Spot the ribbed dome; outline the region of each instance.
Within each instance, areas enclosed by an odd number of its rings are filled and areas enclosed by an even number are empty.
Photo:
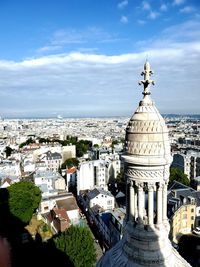
[[[127,162],[131,161],[131,163],[144,166],[163,165],[170,164],[172,159],[170,153],[170,144],[168,136],[168,130],[164,120],[155,106],[150,96],[150,85],[155,83],[150,78],[153,73],[150,68],[149,62],[146,62],[144,66],[144,70],[141,74],[145,78],[139,84],[143,84],[144,88],[143,94],[144,96],[142,100],[141,100],[137,109],[130,120],[126,130],[126,152],[124,157]]]
[[[146,165],[153,164],[161,163],[165,164],[171,161],[170,150],[170,145],[168,135],[168,130],[164,120],[155,106],[149,95],[147,94],[139,104],[139,105],[129,122],[126,131],[126,155],[131,157],[133,163]]]

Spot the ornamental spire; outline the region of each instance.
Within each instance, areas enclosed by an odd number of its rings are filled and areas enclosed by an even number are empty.
[[[151,84],[154,85],[154,81],[150,79],[150,78],[153,73],[153,71],[151,70],[149,62],[148,63],[147,59],[144,65],[144,71],[142,71],[141,75],[144,76],[144,80],[141,80],[139,83],[139,85],[142,85],[143,83],[144,88],[143,95],[146,96],[144,95],[149,95],[151,94],[150,90],[150,86]]]

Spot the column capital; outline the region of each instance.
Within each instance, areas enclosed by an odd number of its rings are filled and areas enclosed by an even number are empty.
[[[148,183],[148,191],[154,191],[156,187],[155,184],[156,183]]]
[[[136,186],[138,187],[138,190],[140,190],[144,188],[144,183],[140,182],[136,182]]]
[[[157,190],[162,190],[164,187],[164,183],[160,182],[158,183],[157,184]]]

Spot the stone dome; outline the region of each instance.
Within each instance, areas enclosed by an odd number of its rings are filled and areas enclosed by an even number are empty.
[[[126,131],[126,151],[125,155],[131,158],[132,163],[137,164],[150,166],[159,164],[162,165],[171,164],[170,145],[168,134],[168,130],[164,120],[151,99],[149,94],[145,94],[142,101],[140,101],[139,105],[129,122]]]
[[[172,160],[170,153],[170,144],[168,134],[168,130],[164,120],[160,114],[150,96],[150,85],[153,84],[154,86],[154,81],[151,80],[151,76],[153,73],[150,68],[150,64],[147,60],[144,65],[144,70],[141,74],[145,78],[139,84],[144,86],[143,94],[144,96],[135,112],[129,122],[126,131],[126,152],[124,156],[125,161],[127,162],[131,161],[132,164],[140,165],[145,166],[160,166],[169,165]]]

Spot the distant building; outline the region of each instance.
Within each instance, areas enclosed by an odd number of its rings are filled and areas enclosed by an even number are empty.
[[[109,183],[109,179],[113,179],[117,177],[117,175],[120,171],[120,162],[119,158],[115,158],[117,159],[111,159],[97,160],[86,162],[83,163],[79,165],[79,168],[77,174],[77,193],[81,190],[90,190],[94,188],[94,187],[101,188],[105,190],[107,190],[107,184]]]
[[[57,173],[50,171],[37,171],[34,175],[34,182],[36,186],[40,187],[41,191],[43,192],[43,196],[50,194],[51,191],[56,190],[65,191],[66,189],[65,179],[58,173]]]
[[[173,242],[177,243],[181,235],[191,233],[196,226],[200,226],[200,192],[199,192],[178,182],[174,181],[172,185],[171,185],[169,189],[170,193],[168,195],[168,216],[170,220],[171,226],[170,237]]]
[[[191,180],[198,176],[200,176],[200,152],[193,151],[189,150],[190,151],[186,151],[185,154],[181,153],[176,153],[173,155],[173,159],[172,166],[175,167],[180,168],[188,177]]]
[[[92,190],[87,192],[81,192],[79,196],[79,198],[81,201],[85,210],[87,211],[88,209],[94,207],[92,206],[98,205],[103,210],[110,210],[114,209],[115,205],[115,200],[113,195],[108,191],[102,190],[104,189],[98,189],[96,188]]]

